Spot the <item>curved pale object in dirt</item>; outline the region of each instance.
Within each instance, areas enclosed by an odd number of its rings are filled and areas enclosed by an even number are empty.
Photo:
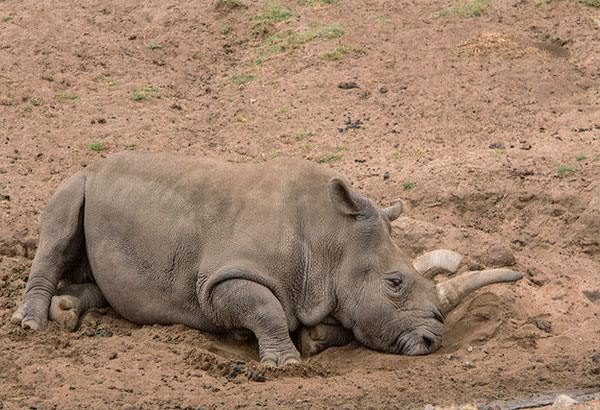
[[[390,222],[393,221],[399,217],[402,211],[403,205],[401,200],[396,200],[392,202],[390,206],[381,210],[388,218]]]
[[[418,273],[427,278],[432,279],[438,274],[443,273],[456,273],[463,257],[459,254],[449,250],[441,249],[426,253],[417,258],[413,262],[413,266]]]
[[[467,296],[474,291],[482,287],[495,283],[516,281],[522,278],[522,274],[518,272],[507,269],[492,269],[481,271],[472,271],[451,279],[447,280],[436,285],[441,310],[444,315],[448,314],[452,310]]]

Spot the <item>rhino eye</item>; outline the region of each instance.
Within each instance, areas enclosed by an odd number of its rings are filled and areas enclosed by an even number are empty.
[[[402,278],[398,277],[391,277],[386,279],[388,280],[388,281],[392,287],[396,290],[400,289],[403,285],[404,282],[403,282]]]

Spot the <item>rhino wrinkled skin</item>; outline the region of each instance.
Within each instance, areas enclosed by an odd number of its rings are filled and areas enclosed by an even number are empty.
[[[258,338],[261,362],[278,366],[299,361],[300,355],[289,334],[299,329],[301,349],[310,354],[329,346],[343,344],[354,338],[373,349],[400,354],[427,354],[441,347],[444,315],[459,302],[444,302],[444,295],[452,295],[456,288],[443,290],[431,279],[419,273],[391,239],[391,221],[399,216],[401,204],[397,202],[382,211],[351,188],[347,179],[338,173],[305,160],[280,159],[261,164],[232,164],[185,156],[120,152],[83,170],[66,181],[47,204],[42,220],[39,245],[20,308],[13,315],[12,322],[36,330],[44,329],[49,317],[74,331],[80,316],[89,308],[109,305],[125,319],[142,324],[180,324],[210,332],[252,333]],[[519,279],[515,272],[509,277],[494,282]]]

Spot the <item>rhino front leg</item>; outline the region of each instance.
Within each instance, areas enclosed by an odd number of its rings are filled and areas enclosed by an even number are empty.
[[[46,327],[48,316],[48,311],[52,296],[55,294],[58,282],[81,259],[84,248],[83,219],[83,210],[85,179],[84,175],[80,173],[73,177],[63,185],[49,201],[44,211],[41,225],[40,240],[23,297],[23,302],[11,317],[11,322],[33,330],[40,330]]]
[[[248,280],[240,279],[231,279],[221,283],[215,287],[212,293],[212,306],[221,326],[227,329],[247,329],[253,332],[258,340],[259,345],[260,361],[266,365],[283,366],[287,364],[300,362],[300,355],[290,338],[289,328],[282,305],[272,292],[264,286]]]
[[[74,331],[77,327],[81,315],[91,308],[107,306],[107,302],[98,287],[95,283],[86,283],[82,284],[73,284],[60,288],[52,299],[49,312],[50,319],[61,324],[69,331]]]
[[[298,336],[299,346],[302,354],[307,355],[314,355],[330,347],[337,346],[342,346],[349,343],[355,339],[352,331],[343,327],[334,318],[327,317],[324,321],[312,327],[301,327],[298,332]]]

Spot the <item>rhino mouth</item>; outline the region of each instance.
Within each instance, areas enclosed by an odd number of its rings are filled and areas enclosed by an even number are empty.
[[[419,328],[410,331],[404,332],[397,338],[393,349],[394,353],[413,356],[418,355],[425,355],[436,351],[441,347],[442,334],[442,330],[426,328]]]

